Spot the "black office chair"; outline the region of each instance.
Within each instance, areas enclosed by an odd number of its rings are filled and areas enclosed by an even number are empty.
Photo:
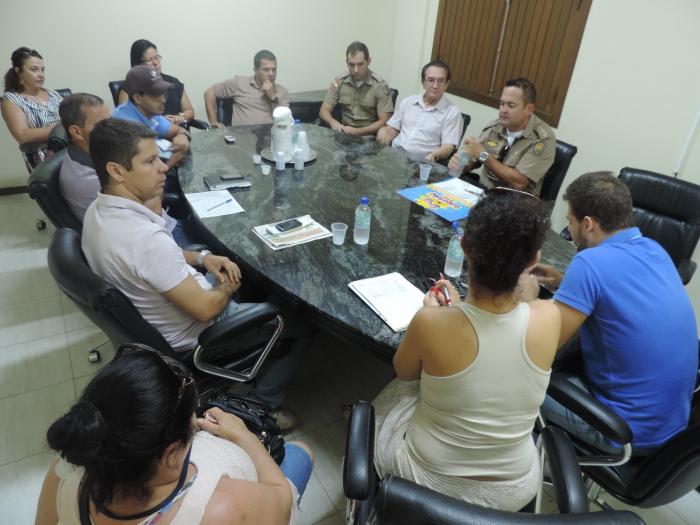
[[[63,149],[37,166],[30,175],[28,182],[28,192],[30,197],[35,200],[46,216],[56,228],[71,228],[78,231],[82,230],[82,224],[72,212],[59,190],[59,177],[62,162],[67,152]]]
[[[547,456],[557,503],[561,515],[536,515],[494,510],[457,500],[393,475],[378,480],[374,469],[373,458],[375,424],[373,407],[368,403],[362,401],[355,404],[349,420],[343,474],[344,493],[348,499],[347,522],[355,525],[366,524],[373,508],[379,524],[422,525],[428,523],[435,525],[462,525],[466,524],[491,525],[510,525],[530,523],[555,524],[644,524],[642,520],[632,512],[603,512],[589,513],[585,490],[571,444],[565,434],[557,429],[545,427],[541,434],[544,449]]]
[[[463,126],[461,136],[461,138],[460,145],[462,141],[463,143],[466,133],[467,129],[471,121],[471,116],[467,114],[463,113],[461,113],[462,118],[463,122]]]
[[[58,286],[78,307],[85,315],[105,333],[116,348],[121,343],[135,342],[145,344],[165,354],[180,360],[193,369],[201,396],[218,384],[221,378],[238,382],[247,382],[254,378],[277,342],[284,326],[284,322],[276,306],[270,303],[259,303],[245,309],[233,316],[217,321],[200,334],[197,347],[189,351],[176,353],[159,332],[146,322],[128,298],[116,287],[92,271],[86,261],[81,249],[81,236],[76,230],[61,228],[56,231],[48,250],[48,267]],[[250,340],[249,333],[274,321],[272,333],[261,345],[259,338],[253,338],[253,344],[236,348],[231,341]],[[225,355],[212,360],[207,359],[212,350],[218,350],[221,354],[221,349],[226,349]]]
[[[561,186],[570,166],[572,159],[577,153],[577,147],[556,139],[556,146],[554,162],[545,175],[540,192],[540,199],[555,202]]]
[[[617,499],[631,505],[643,508],[649,508],[668,504],[700,486],[700,405],[695,398],[691,412],[691,417],[687,428],[675,436],[651,455],[645,456],[633,456],[623,463],[618,456],[610,456],[578,440],[574,434],[569,435],[576,449],[579,462],[585,475],[608,493]],[[551,376],[548,394],[582,418],[608,438],[619,443],[629,444],[632,434],[627,424],[608,407],[597,400],[591,394],[568,381],[565,373],[555,372]],[[605,502],[597,501],[605,507]]]
[[[115,109],[119,104],[118,97],[123,85],[124,80],[117,80],[108,82],[109,89],[112,96],[113,102]],[[206,130],[210,129],[209,124],[203,121],[193,118],[191,120],[181,124],[181,126],[188,130],[191,128]]]
[[[218,97],[216,100],[216,107],[217,121],[227,126],[232,126],[232,116],[233,98],[227,98],[223,99]]]
[[[632,196],[635,224],[645,236],[656,240],[668,253],[676,266],[684,285],[691,280],[697,265],[691,258],[700,237],[700,186],[690,182],[649,171],[626,167],[620,171],[619,177],[629,188]]]
[[[298,101],[296,102],[290,102],[289,106],[295,119],[300,119],[302,123],[316,123],[322,103],[322,101]]]

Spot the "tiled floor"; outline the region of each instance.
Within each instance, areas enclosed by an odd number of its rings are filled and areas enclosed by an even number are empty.
[[[46,251],[53,230],[37,231],[33,223],[40,215],[37,206],[25,195],[0,197],[0,525],[20,525],[33,523],[36,503],[42,480],[51,457],[45,442],[45,434],[48,424],[67,409],[99,367],[87,362],[87,351],[100,344],[104,363],[111,358],[112,351],[104,336],[57,289],[46,266]],[[341,469],[346,423],[341,407],[360,399],[371,400],[391,377],[391,368],[370,356],[323,333],[300,359],[288,404],[300,415],[300,425],[292,437],[306,441],[315,452],[316,460],[313,476],[302,501],[302,524],[341,525],[343,521],[344,499],[342,494]],[[700,523],[700,494],[693,492],[670,505],[656,509],[644,510],[634,509],[651,525]],[[607,498],[614,507],[624,506]]]

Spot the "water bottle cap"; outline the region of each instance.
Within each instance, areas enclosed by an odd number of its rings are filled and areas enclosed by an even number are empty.
[[[299,118],[295,118],[294,120],[295,124],[301,124],[301,119]]]
[[[452,224],[452,229],[456,231],[459,229],[459,223],[458,221],[454,221]]]
[[[362,205],[367,205],[368,203],[368,198],[364,196],[362,198],[361,196],[360,203]]]

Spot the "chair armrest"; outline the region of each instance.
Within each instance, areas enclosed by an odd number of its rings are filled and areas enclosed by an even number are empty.
[[[626,422],[611,409],[596,399],[588,392],[570,382],[567,378],[570,375],[555,371],[551,376],[547,393],[554,399],[576,414],[609,439],[624,445],[632,442],[632,432]]]
[[[580,468],[578,464],[574,448],[567,434],[560,429],[548,425],[542,430],[541,434],[545,456],[548,463],[558,509],[560,514],[584,513],[589,511],[587,495]]]
[[[345,456],[343,467],[343,486],[346,497],[356,500],[365,500],[371,495],[374,484],[375,475],[374,464],[374,446],[375,424],[374,409],[372,405],[364,401],[359,401],[353,406],[348,425],[348,429],[346,437]]]
[[[681,278],[683,284],[686,285],[689,283],[692,278],[698,264],[689,259],[687,259],[680,262],[677,267],[677,270]]]
[[[376,507],[378,522],[384,525],[423,525],[427,523],[438,525],[462,525],[467,524],[492,525],[644,525],[644,521],[631,511],[607,511],[579,514],[560,515],[556,514],[543,514],[535,515],[524,513],[503,511],[490,509],[455,499],[396,476],[390,475],[382,480],[376,499]]]
[[[198,345],[193,354],[192,359],[194,366],[199,370],[205,373],[238,382],[248,382],[256,376],[271,351],[275,346],[281,335],[284,328],[284,321],[276,306],[270,303],[259,303],[250,306],[238,312],[234,315],[226,317],[216,322],[202,332],[198,339]],[[204,359],[204,352],[210,348],[225,348],[229,345],[235,346],[236,336],[244,334],[250,330],[261,326],[276,319],[277,324],[268,340],[255,348],[234,349],[224,357],[234,357],[234,361],[224,366],[219,366],[220,356],[216,363]]]
[[[189,127],[193,127],[197,129],[204,130],[208,130],[210,129],[210,125],[202,120],[192,118],[188,123]]]
[[[232,336],[244,333],[255,327],[261,326],[271,321],[280,314],[277,307],[271,303],[264,302],[252,305],[238,312],[234,315],[226,317],[216,322],[200,333],[198,341],[201,346],[206,348],[210,347],[219,346],[231,340]]]

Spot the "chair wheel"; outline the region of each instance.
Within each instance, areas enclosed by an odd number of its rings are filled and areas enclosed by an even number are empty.
[[[46,229],[46,221],[42,219],[38,219],[35,224],[37,230],[41,231]]]
[[[101,361],[101,355],[99,351],[100,350],[94,349],[88,352],[88,361],[91,363],[97,363]]]

